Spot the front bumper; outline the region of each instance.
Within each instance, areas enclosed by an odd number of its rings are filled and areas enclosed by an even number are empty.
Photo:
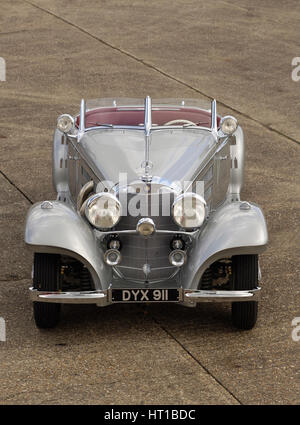
[[[231,290],[186,290],[182,288],[179,289],[179,300],[176,304],[194,305],[203,302],[234,302],[257,301],[260,297],[261,287],[250,290],[241,290],[237,291]],[[118,303],[117,301],[112,301],[111,289],[100,291],[72,292],[51,292],[39,291],[31,287],[29,290],[31,300],[35,302],[45,302],[73,304],[95,304],[98,306],[105,306]]]

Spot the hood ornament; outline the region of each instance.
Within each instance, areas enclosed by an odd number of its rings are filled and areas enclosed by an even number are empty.
[[[153,167],[153,163],[149,160],[146,160],[141,163],[141,168],[145,169],[144,170],[144,173],[141,178],[142,180],[143,181],[147,183],[147,182],[151,182],[153,177],[151,174],[151,171]]]

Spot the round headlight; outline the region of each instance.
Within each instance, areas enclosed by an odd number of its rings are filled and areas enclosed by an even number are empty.
[[[104,230],[109,229],[113,227],[119,222],[121,215],[121,205],[118,199],[114,195],[107,193],[99,193],[92,196],[87,200],[86,204],[85,213],[88,220],[92,225],[100,229]]]
[[[238,122],[237,122],[236,118],[235,118],[231,116],[226,116],[222,118],[220,122],[220,128],[223,133],[229,135],[233,134],[236,130],[238,126]]]
[[[74,120],[72,116],[68,114],[64,114],[60,116],[59,116],[57,120],[57,127],[61,132],[66,133],[67,133],[73,128],[74,124]]]
[[[173,218],[177,225],[187,229],[191,229],[196,228],[201,226],[204,220],[205,216],[205,207],[206,203],[204,199],[200,196],[194,193],[185,193],[176,198],[173,205],[172,210]]]

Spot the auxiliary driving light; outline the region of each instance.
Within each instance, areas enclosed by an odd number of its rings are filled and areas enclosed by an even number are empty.
[[[138,221],[136,230],[142,235],[145,236],[149,236],[154,233],[155,229],[155,225],[152,219],[150,218],[143,218]]]
[[[177,250],[172,251],[169,255],[169,260],[172,265],[178,267],[180,267],[184,265],[186,261],[187,256],[185,251],[177,249]]]
[[[104,260],[108,265],[113,266],[117,265],[121,262],[122,256],[121,258],[121,253],[116,249],[109,249],[105,252],[104,256]]]
[[[68,114],[62,114],[64,115],[60,115],[57,119],[57,129],[64,133],[68,133],[73,127],[74,125],[74,120],[72,116]]]
[[[220,122],[220,128],[223,133],[227,135],[229,135],[233,134],[236,130],[238,126],[238,123],[236,119],[232,116],[226,116],[222,118]]]

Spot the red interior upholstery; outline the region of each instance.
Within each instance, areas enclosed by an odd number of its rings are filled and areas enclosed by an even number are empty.
[[[87,128],[102,124],[137,126],[144,123],[144,110],[124,110],[116,108],[101,108],[89,111],[86,114],[85,127]],[[191,121],[201,126],[207,127],[211,127],[211,114],[208,112],[190,108],[181,108],[183,109],[171,110],[152,110],[152,124],[163,125],[168,122],[173,120],[182,119]],[[79,117],[77,117],[77,126],[79,123]],[[219,117],[218,122],[219,124]]]

